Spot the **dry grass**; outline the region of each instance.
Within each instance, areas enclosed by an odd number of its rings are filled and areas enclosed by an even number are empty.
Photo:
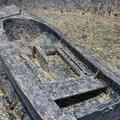
[[[51,8],[45,9],[40,8],[38,9],[32,10],[33,13],[39,16],[54,26],[58,28],[68,36],[72,38],[73,40],[77,41],[78,44],[83,46],[89,50],[93,51],[93,53],[102,57],[103,62],[109,66],[113,71],[119,74],[120,74],[120,18],[111,16],[112,17],[103,17],[96,15],[95,15],[88,13],[82,14],[82,12],[77,10],[68,11],[64,11],[62,14],[60,10]]]

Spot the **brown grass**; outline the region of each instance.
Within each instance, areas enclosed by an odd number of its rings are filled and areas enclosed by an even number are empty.
[[[81,46],[83,46],[89,50],[90,50],[95,54],[101,56],[103,62],[113,70],[113,72],[120,74],[120,17],[116,17],[112,16],[108,17],[103,17],[89,13],[82,14],[82,12],[78,10],[72,10],[68,12],[65,9],[63,13],[60,12],[60,10],[52,8],[44,9],[40,8],[38,9],[32,10],[33,13],[39,16],[54,26],[58,28],[68,36],[74,40]]]

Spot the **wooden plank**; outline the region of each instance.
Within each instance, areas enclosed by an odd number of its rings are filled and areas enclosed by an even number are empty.
[[[61,57],[66,61],[64,62],[67,62],[73,71],[79,76],[81,75],[81,70],[77,67],[79,66],[75,66],[77,65],[69,58],[71,57],[69,57],[59,48],[57,48],[57,51]]]
[[[97,94],[97,91],[99,95],[99,91],[102,92],[103,92],[104,89],[105,91],[106,85],[104,85],[100,82],[96,80],[93,80],[85,76],[80,76],[82,77],[79,77],[75,79],[68,80],[64,80],[54,83],[43,85],[41,88],[47,96],[52,96],[50,97],[54,100],[60,99],[64,99],[70,97],[72,97],[78,95],[87,94],[89,97],[89,93],[91,94],[96,92]]]
[[[67,114],[71,114],[71,115],[76,117],[77,119],[78,120],[119,120],[120,116],[119,112],[120,110],[120,106],[119,97],[112,95],[108,96],[107,94],[103,93],[101,93],[101,94],[97,96],[92,98],[76,104],[74,105],[72,105],[61,109]]]
[[[85,64],[81,62],[74,54],[75,53],[72,53],[69,49],[64,47],[65,48],[61,47],[61,49],[66,55],[70,57],[72,61],[76,64],[76,67],[77,65],[79,69],[85,74],[89,75],[90,76],[94,74],[90,71],[90,69],[86,67],[88,66],[83,65]]]
[[[42,84],[54,81],[54,80],[51,79],[49,74],[40,67],[33,63],[29,58],[29,57],[24,54],[21,53],[21,51],[18,52],[20,52],[20,56],[21,56],[23,60],[25,60],[27,65],[31,67],[30,68],[36,75],[40,80],[41,85]]]
[[[42,49],[40,48],[42,47],[36,46],[37,47],[33,47],[33,54],[36,54],[32,56],[35,56],[37,58],[38,62],[42,67],[45,71],[49,73],[49,61],[46,55]]]

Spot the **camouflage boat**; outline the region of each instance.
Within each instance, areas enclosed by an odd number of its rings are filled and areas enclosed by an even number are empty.
[[[13,5],[3,8],[0,12],[0,46],[0,58],[3,63],[4,69],[7,73],[11,83],[16,91],[23,104],[27,109],[32,119],[37,120],[94,120],[116,120],[120,119],[120,77],[107,68],[98,58],[86,50],[79,47],[77,43],[74,42],[68,38],[62,33],[58,30],[39,18],[26,11],[20,9]]]

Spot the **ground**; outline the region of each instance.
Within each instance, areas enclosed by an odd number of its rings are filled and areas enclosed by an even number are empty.
[[[120,17],[110,16],[101,16],[89,13],[85,13],[81,11],[77,10],[62,10],[62,11],[56,8],[53,8],[50,7],[46,8],[38,8],[30,10],[33,11],[31,12],[37,15],[59,29],[64,33],[70,38],[75,41],[81,46],[83,46],[95,54],[101,57],[103,62],[114,72],[118,74],[120,74]]]

